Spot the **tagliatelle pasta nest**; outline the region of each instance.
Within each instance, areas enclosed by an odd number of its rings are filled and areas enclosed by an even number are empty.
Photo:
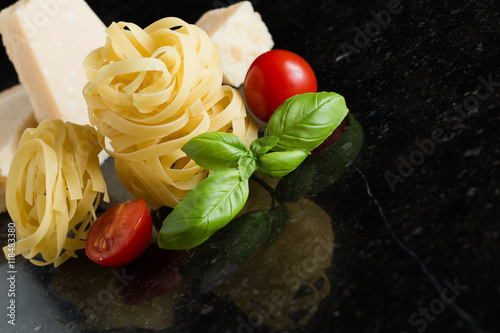
[[[84,66],[89,82],[84,90],[91,121],[97,128],[101,146],[114,158],[119,178],[129,191],[137,197],[143,198],[153,210],[163,206],[174,207],[196,185],[207,176],[208,171],[199,167],[181,151],[182,146],[193,137],[208,131],[233,132],[248,145],[257,137],[257,126],[250,117],[246,117],[246,110],[240,92],[229,86],[222,86],[222,70],[218,48],[203,30],[178,18],[164,18],[143,29],[134,24],[121,22],[111,24],[107,30],[108,37],[105,46],[94,51],[85,59]]]
[[[87,125],[83,126],[57,120],[45,120],[37,128],[27,129],[22,136],[19,149],[13,159],[8,178],[6,192],[6,202],[8,211],[16,226],[17,242],[12,244],[16,255],[21,254],[37,266],[53,264],[57,267],[71,257],[76,257],[75,251],[84,248],[86,235],[95,215],[95,210],[103,193],[107,201],[106,186],[100,168],[98,155],[102,149],[98,143],[95,129]],[[3,248],[5,256],[10,257],[10,245]]]

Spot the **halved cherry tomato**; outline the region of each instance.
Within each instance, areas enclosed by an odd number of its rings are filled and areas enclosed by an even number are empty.
[[[300,56],[292,52],[284,50],[271,50],[257,57],[248,70],[244,83],[244,94],[247,105],[251,112],[258,118],[263,121],[267,122],[276,109],[287,99],[295,95],[304,93],[317,91],[317,81],[314,72],[309,64]]]
[[[91,227],[88,233],[85,247],[87,256],[93,261],[104,266],[119,266],[124,265],[136,259],[146,248],[149,243],[152,233],[152,220],[150,212],[144,200],[140,199],[136,199],[112,207],[102,214],[94,223]]]

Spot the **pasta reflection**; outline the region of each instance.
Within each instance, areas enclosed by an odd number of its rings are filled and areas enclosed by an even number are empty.
[[[93,329],[106,330],[126,328],[132,328],[156,330],[170,328],[174,323],[174,310],[181,298],[189,293],[191,286],[191,281],[178,274],[178,267],[185,257],[185,252],[177,251],[164,251],[155,245],[149,247],[145,253],[136,261],[126,266],[113,268],[99,266],[87,259],[74,260],[59,268],[50,288],[52,293],[64,300],[77,306],[77,311],[81,312],[81,321],[76,323],[68,319],[67,326],[74,326],[80,329]]]
[[[330,282],[323,270],[330,267],[333,253],[333,240],[334,236],[330,222],[330,217],[317,205],[306,199],[302,199],[294,204],[288,204],[291,217],[290,223],[278,240],[271,245],[257,251],[237,272],[231,281],[215,290],[220,295],[229,295],[240,309],[248,315],[247,322],[256,325],[264,325],[277,330],[292,329],[303,325],[312,318],[320,303],[328,294],[330,290]]]
[[[315,314],[321,301],[326,298],[330,290],[330,281],[324,270],[331,265],[333,250],[333,234],[330,217],[317,205],[305,198],[295,203],[286,204],[290,214],[290,221],[279,237],[271,244],[258,249],[249,259],[241,263],[229,280],[208,292],[205,299],[217,304],[217,299],[228,299],[246,314],[249,325],[263,325],[277,330],[292,329],[306,324]],[[184,251],[167,251],[152,245],[138,260],[124,267],[112,268],[99,266],[84,258],[72,261],[59,268],[51,284],[51,292],[60,298],[71,303],[81,312],[80,321],[69,325],[87,329],[109,329],[136,328],[157,330],[179,325],[177,321],[187,320],[199,312],[184,312],[199,302],[199,286],[205,282],[199,279],[193,284],[194,279],[181,275],[178,270],[189,254]],[[261,207],[270,202],[256,191],[250,206]]]

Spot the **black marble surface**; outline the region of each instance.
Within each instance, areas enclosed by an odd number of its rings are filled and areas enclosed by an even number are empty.
[[[345,96],[352,114],[364,130],[364,143],[358,156],[336,183],[325,188],[311,188],[306,196],[328,213],[335,236],[332,263],[324,271],[332,287],[308,322],[286,332],[398,332],[455,332],[462,333],[500,332],[500,213],[500,142],[498,138],[500,123],[500,2],[494,0],[472,1],[344,1],[256,1],[253,5],[261,14],[274,38],[275,47],[294,51],[308,60],[316,73],[320,90],[335,91]],[[158,259],[126,271],[97,268],[81,257],[58,268],[40,268],[17,259],[16,327],[7,324],[8,278],[5,260],[0,268],[1,332],[92,332],[96,331],[141,332],[154,323],[164,332],[271,332],[276,330],[254,321],[227,296],[200,292],[200,281],[181,282],[171,289],[151,280],[171,274],[158,270]],[[165,16],[177,16],[192,23],[206,10],[227,5],[233,1],[106,1],[88,0],[91,6],[106,24],[116,21],[131,21],[143,26]],[[153,290],[161,294],[145,305],[139,301],[132,310],[123,304],[114,308],[97,303],[92,314],[92,300],[105,300],[104,286],[114,279],[140,296]],[[0,88],[7,88],[17,82],[16,73],[2,52],[0,62],[2,77]],[[128,283],[127,276],[146,275],[143,281]],[[322,162],[317,165],[328,173],[331,164]],[[292,243],[282,251],[290,251],[299,245]],[[9,216],[3,215],[1,221],[7,223]]]

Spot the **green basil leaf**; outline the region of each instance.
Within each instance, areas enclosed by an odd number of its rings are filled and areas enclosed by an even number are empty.
[[[255,140],[251,143],[250,148],[250,149],[255,157],[260,157],[267,153],[269,151],[274,148],[275,145],[279,142],[279,138],[278,137],[270,136],[265,136],[263,137]]]
[[[256,160],[255,160],[254,156],[250,153],[242,156],[238,162],[238,163],[240,174],[243,180],[248,180],[253,173],[257,168]]]
[[[181,149],[202,168],[210,170],[217,170],[236,167],[240,157],[250,152],[241,139],[233,134],[221,132],[207,132],[190,139]]]
[[[283,151],[296,149],[300,149],[310,151],[317,147],[327,138],[332,134],[335,129],[345,117],[348,111],[345,100],[341,95],[331,92],[322,92],[318,93],[309,93],[296,95],[286,100],[275,112],[270,119],[265,132],[265,136],[275,136],[279,138],[279,141],[274,148],[275,151]]]
[[[161,248],[168,249],[190,249],[200,244],[210,237],[213,233],[226,225],[243,207],[248,197],[249,190],[248,185],[248,181],[241,178],[239,170],[235,169],[223,169],[215,172],[209,176],[188,193],[184,199],[179,203],[168,217],[164,220],[163,225],[159,233],[158,243]]]
[[[264,176],[277,178],[282,177],[293,171],[296,168],[308,157],[310,153],[306,151],[302,150],[288,150],[290,151],[275,152],[269,153],[257,159],[257,172]]]

